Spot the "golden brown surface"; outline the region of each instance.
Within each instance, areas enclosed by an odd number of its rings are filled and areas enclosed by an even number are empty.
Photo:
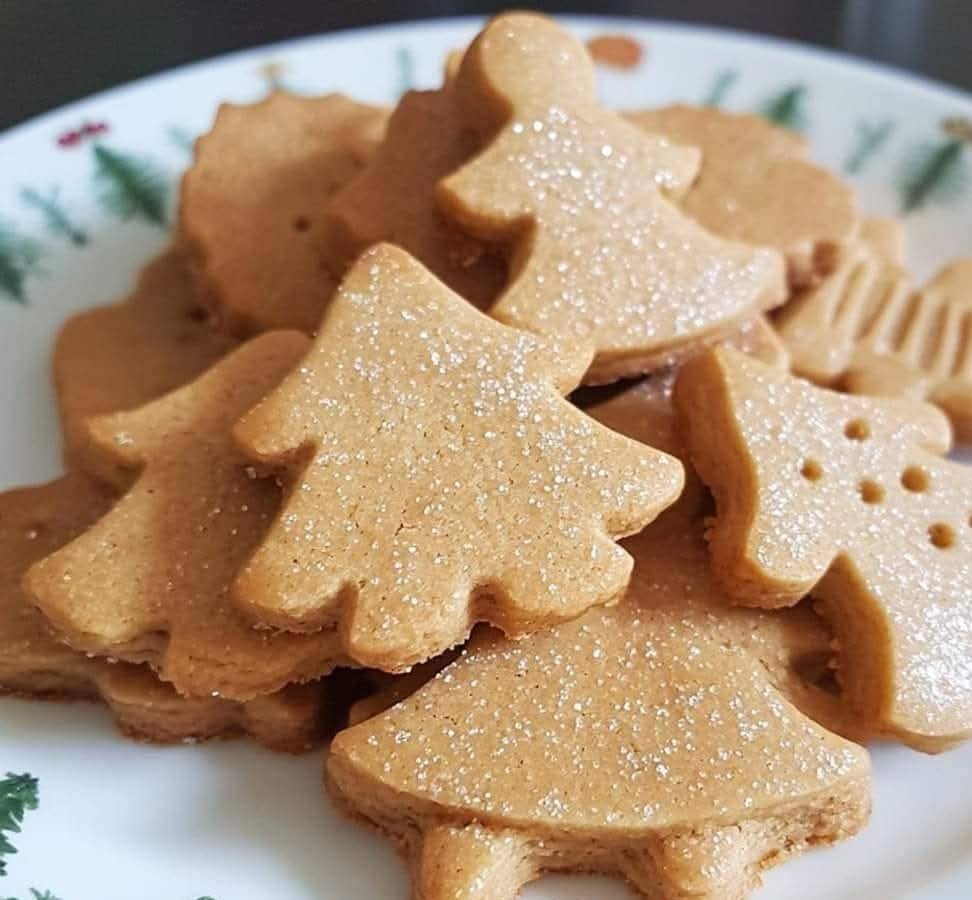
[[[899,225],[891,220],[868,221],[857,247],[828,279],[789,302],[779,317],[779,329],[794,358],[795,371],[823,385],[837,385],[854,394],[890,396],[905,395],[932,401],[948,414],[960,440],[972,442],[972,259],[959,259],[942,268],[928,284],[916,290],[903,266]]]
[[[338,664],[338,640],[334,634],[290,635],[254,629],[229,600],[228,586],[245,560],[259,543],[279,505],[280,491],[273,480],[257,478],[230,438],[230,426],[253,405],[296,363],[309,341],[296,332],[278,332],[257,338],[235,351],[194,382],[138,410],[104,416],[89,423],[90,457],[100,459],[102,475],[115,478],[128,492],[90,529],[28,570],[27,587],[39,606],[75,648],[134,662],[148,662],[182,693],[198,696],[220,695],[242,701],[275,691],[291,681],[317,678]]]
[[[85,445],[84,422],[88,417],[137,407],[191,380],[237,344],[234,340],[213,330],[192,282],[184,249],[172,246],[145,267],[132,294],[122,302],[74,314],[62,327],[54,349],[53,368],[67,459],[83,464],[77,457]]]
[[[675,459],[613,434],[592,421],[560,396],[575,385],[589,358],[582,352],[505,327],[475,310],[399,249],[382,244],[365,254],[345,278],[311,351],[292,375],[241,421],[236,433],[256,463],[284,468],[293,484],[281,514],[236,583],[237,597],[252,614],[285,629],[339,626],[348,655],[361,664],[396,672],[434,656],[465,639],[475,621],[487,621],[515,635],[535,631],[618,597],[627,583],[632,562],[613,540],[637,531],[675,500],[682,486],[682,467]]]
[[[934,408],[912,400],[853,397],[819,388],[725,347],[692,358],[682,370],[675,394],[693,464],[716,495],[717,513],[710,535],[713,569],[736,602],[773,608],[792,604],[811,591],[837,634],[837,673],[848,705],[867,731],[889,733],[923,751],[942,750],[972,735],[972,537],[968,520],[972,505],[972,482],[968,468],[940,457],[949,447],[950,431],[945,417]]]
[[[869,766],[866,751],[819,728],[790,705],[781,692],[802,646],[804,623],[795,616],[746,610],[728,611],[705,565],[705,551],[698,529],[660,542],[647,533],[626,543],[638,562],[627,598],[615,609],[591,611],[576,621],[514,643],[495,633],[477,634],[461,657],[405,702],[336,736],[328,762],[329,787],[340,807],[391,836],[411,863],[416,896],[430,899],[463,896],[516,897],[521,886],[545,871],[595,871],[626,877],[646,898],[741,898],[759,883],[759,872],[810,846],[835,842],[860,830],[869,814]]]
[[[646,131],[664,136],[677,143],[700,148],[703,160],[699,177],[680,201],[681,209],[714,234],[752,245],[774,247],[786,256],[790,284],[806,285],[829,273],[857,232],[859,222],[852,190],[839,177],[807,161],[807,144],[802,138],[753,114],[731,114],[712,108],[677,105],[629,113],[626,117]]]
[[[493,20],[465,53],[455,85],[464,120],[490,138],[485,151],[440,184],[440,197],[448,213],[473,234],[485,239],[515,244],[510,284],[489,312],[503,322],[541,334],[588,342],[596,357],[586,380],[591,384],[646,372],[666,363],[673,353],[784,301],[783,267],[778,252],[731,243],[708,233],[679,210],[662,192],[687,188],[698,170],[698,153],[643,131],[596,102],[593,66],[582,45],[549,19],[529,14],[508,14]]]
[[[320,739],[321,684],[288,687],[284,691],[242,704],[219,698],[188,698],[180,696],[173,687],[160,681],[147,667],[91,658],[59,641],[20,587],[23,574],[31,564],[60,548],[92,525],[111,504],[104,490],[85,477],[73,474],[45,485],[23,488],[0,494],[0,691],[30,698],[59,699],[100,699],[110,707],[122,732],[137,739],[158,742],[174,742],[245,733],[269,747],[290,752],[306,750]]]
[[[376,243],[387,242],[401,246],[459,294],[479,308],[486,308],[495,300],[505,283],[506,263],[500,254],[464,232],[440,212],[434,193],[437,183],[470,158],[481,143],[474,131],[464,126],[457,112],[453,87],[447,83],[441,90],[406,93],[390,117],[385,137],[364,169],[336,194],[325,210],[324,249],[333,271],[341,276],[363,250]]]
[[[335,284],[322,258],[322,210],[332,195],[362,167],[380,138],[386,113],[381,109],[357,103],[337,94],[309,99],[278,91],[258,103],[247,105],[222,104],[212,130],[197,141],[194,163],[182,180],[180,228],[195,256],[204,295],[228,330],[243,336],[275,328],[294,328],[310,333],[315,331]]]

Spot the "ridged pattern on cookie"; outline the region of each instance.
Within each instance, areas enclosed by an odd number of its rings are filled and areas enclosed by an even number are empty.
[[[958,260],[945,267],[923,287],[915,290],[899,256],[889,257],[883,246],[887,230],[896,226],[879,221],[870,225],[853,251],[828,279],[790,302],[780,315],[779,328],[794,357],[794,370],[821,384],[838,385],[851,393],[893,396],[901,393],[931,400],[947,412],[962,440],[972,439],[972,259]]]

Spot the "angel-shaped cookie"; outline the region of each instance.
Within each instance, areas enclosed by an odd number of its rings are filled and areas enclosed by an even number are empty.
[[[775,250],[753,248],[711,235],[668,200],[663,191],[687,188],[697,169],[699,155],[646,132],[596,103],[594,68],[582,45],[548,18],[518,13],[496,17],[466,51],[455,84],[463,116],[490,138],[485,151],[440,184],[440,199],[448,213],[471,233],[486,240],[514,242],[511,282],[490,311],[500,321],[538,333],[587,341],[596,351],[587,382],[606,381],[655,369],[697,342],[784,300],[783,260]]]
[[[335,296],[312,349],[295,372],[240,422],[236,433],[254,463],[285,469],[292,484],[283,509],[236,583],[236,597],[255,618],[292,630],[339,626],[348,655],[361,664],[389,671],[403,670],[464,640],[475,621],[487,621],[512,634],[523,634],[577,616],[591,606],[611,602],[625,589],[632,562],[613,540],[638,531],[678,497],[684,476],[677,460],[614,434],[588,418],[560,395],[575,387],[590,358],[582,351],[503,326],[474,309],[399,248],[381,244],[360,257]]]
[[[295,328],[311,333],[336,285],[322,258],[322,209],[333,194],[355,174],[370,156],[381,135],[386,114],[383,110],[354,102],[342,96],[304,97],[277,91],[258,103],[247,105],[223,104],[212,129],[196,143],[195,161],[182,180],[180,228],[195,256],[204,296],[227,329],[242,336],[274,328]]]
[[[972,258],[957,260],[942,268],[926,286],[915,290],[903,264],[897,223],[876,219],[866,223],[860,240],[833,274],[817,286],[794,298],[781,313],[779,331],[793,354],[794,370],[819,383],[839,386],[852,393],[894,396],[900,394],[928,399],[947,412],[961,440],[972,441]]]
[[[627,117],[639,127],[685,145],[699,147],[704,158],[699,176],[679,203],[686,213],[716,235],[754,245],[778,248],[786,257],[789,282],[795,286],[810,284],[831,271],[859,229],[852,189],[835,175],[807,161],[807,143],[802,137],[752,114],[731,114],[709,107],[673,106],[629,113]]]
[[[100,520],[74,540],[29,568],[24,584],[36,603],[74,648],[133,662],[148,662],[182,693],[244,700],[323,675],[339,663],[335,634],[293,635],[256,629],[237,611],[228,594],[230,583],[269,525],[279,505],[280,490],[271,479],[258,479],[231,439],[230,426],[287,373],[306,349],[308,340],[296,332],[276,332],[252,340],[191,383],[137,410],[99,417],[89,422],[89,459],[101,461],[101,474],[129,489]]]
[[[271,748],[295,752],[310,748],[320,735],[322,689],[319,683],[287,687],[282,691],[242,703],[214,697],[182,697],[172,686],[160,681],[147,666],[97,659],[71,649],[53,634],[44,618],[24,594],[20,581],[28,567],[82,533],[109,507],[111,501],[101,486],[74,472],[48,484],[13,490],[0,494],[0,691],[31,698],[101,700],[111,709],[121,730],[134,738],[156,742],[172,742],[245,733]]]
[[[770,607],[789,606],[811,592],[836,632],[838,676],[846,703],[870,732],[886,732],[922,750],[941,750],[972,735],[972,476],[966,467],[942,458],[951,441],[947,419],[935,408],[913,400],[852,397],[814,386],[727,348],[718,348],[688,361],[675,388],[681,422],[695,468],[716,494],[717,514],[709,536],[714,569],[729,595],[742,604]]]
[[[786,700],[787,682],[803,645],[804,623],[788,610],[781,614],[727,608],[706,568],[700,531],[683,532],[666,543],[640,536],[626,542],[637,562],[628,596],[616,609],[591,611],[578,620],[514,643],[494,633],[477,633],[461,657],[410,698],[336,736],[328,761],[328,787],[338,806],[393,837],[411,865],[415,896],[430,900],[470,896],[512,900],[523,885],[547,871],[597,872],[624,877],[644,896],[654,900],[742,898],[759,883],[761,871],[810,846],[832,843],[859,831],[870,813],[867,752],[814,724]]]

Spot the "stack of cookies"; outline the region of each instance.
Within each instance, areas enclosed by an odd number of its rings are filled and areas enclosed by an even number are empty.
[[[756,118],[682,106],[620,114],[597,103],[593,66],[581,43],[540,15],[500,15],[448,67],[440,90],[408,93],[391,113],[335,96],[312,99],[276,94],[252,106],[224,106],[183,181],[179,235],[123,302],[76,316],[63,327],[53,354],[68,472],[56,482],[0,495],[0,686],[28,697],[96,697],[111,706],[123,731],[153,742],[245,733],[274,749],[306,750],[322,739],[323,708],[344,705],[347,725],[332,741],[325,778],[333,802],[399,846],[420,899],[510,898],[545,871],[600,872],[622,877],[651,900],[745,897],[766,869],[809,847],[849,838],[866,823],[871,802],[867,741],[882,738],[937,753],[972,735],[972,477],[946,457],[953,436],[972,437],[972,261],[955,262],[923,289],[910,286],[896,222],[860,220],[848,186],[807,161],[803,141]],[[355,671],[359,699],[348,710],[347,679],[328,677],[336,669]]]

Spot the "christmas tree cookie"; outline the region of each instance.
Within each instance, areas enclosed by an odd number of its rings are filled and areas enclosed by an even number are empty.
[[[312,332],[335,286],[321,255],[321,211],[332,195],[362,167],[380,138],[385,112],[335,95],[307,99],[278,91],[255,105],[222,105],[212,130],[197,142],[195,162],[182,181],[180,228],[194,254],[205,296],[229,330],[245,335],[274,328],[293,328]]]
[[[272,625],[296,630],[338,626],[348,655],[360,664],[393,672],[406,669],[464,640],[475,621],[488,621],[515,636],[540,629],[617,598],[627,584],[632,560],[613,540],[638,531],[678,497],[684,476],[678,460],[614,434],[588,418],[560,396],[575,386],[590,360],[584,352],[506,327],[479,313],[400,249],[382,244],[363,255],[347,276],[330,307],[313,348],[296,371],[241,421],[236,434],[252,460],[262,467],[282,467],[292,485],[282,511],[236,582],[236,598],[252,615]]]
[[[436,184],[470,158],[479,146],[478,134],[464,125],[457,111],[453,87],[449,82],[440,91],[408,92],[401,100],[389,119],[385,137],[364,169],[336,194],[325,211],[323,248],[334,272],[342,275],[362,251],[376,243],[389,242],[404,248],[461,296],[483,309],[494,301],[505,283],[506,263],[496,251],[461,231],[440,212],[435,197]]]
[[[214,330],[193,286],[185,251],[174,246],[149,263],[140,275],[134,292],[124,302],[74,314],[60,330],[53,354],[53,369],[67,458],[76,463],[85,446],[85,420],[93,416],[137,407],[190,381],[236,345],[235,340]]]
[[[930,400],[947,412],[960,439],[972,442],[972,258],[958,260],[944,267],[925,287],[914,289],[904,265],[898,224],[885,220],[867,222],[858,244],[828,279],[793,299],[782,312],[779,323],[781,335],[792,352],[795,371],[823,385],[837,385],[851,393],[893,396],[903,394]]]
[[[808,162],[806,141],[794,132],[771,124],[759,115],[726,113],[713,108],[678,105],[630,113],[627,118],[645,130],[700,149],[704,157],[699,177],[679,203],[685,212],[715,235],[749,244],[777,248],[786,258],[790,284],[805,285],[830,272],[859,229],[852,189],[831,173]]]
[[[440,199],[449,214],[470,233],[484,239],[515,244],[510,284],[489,312],[501,321],[537,333],[587,341],[596,352],[587,382],[607,381],[656,369],[697,343],[784,300],[783,264],[777,251],[750,247],[713,236],[679,210],[662,192],[687,187],[696,171],[698,156],[634,125],[596,103],[594,68],[583,46],[549,19],[529,14],[506,14],[491,21],[465,54],[455,84],[464,120],[489,138],[485,151],[440,184]]]
[[[759,884],[760,872],[809,847],[832,843],[858,832],[869,814],[869,768],[867,752],[814,724],[785,699],[786,686],[800,653],[803,625],[789,616],[740,609],[723,616],[724,602],[704,564],[705,552],[697,530],[662,543],[639,536],[627,543],[638,562],[627,597],[616,609],[593,610],[573,623],[515,642],[494,633],[477,633],[461,657],[410,698],[336,736],[328,761],[328,788],[339,807],[392,837],[411,866],[415,895],[429,900],[459,897],[515,898],[523,885],[547,871],[597,872],[626,878],[643,897],[739,899]]]
[[[111,504],[103,489],[84,476],[72,474],[48,484],[0,493],[0,692],[33,698],[58,699],[100,699],[110,707],[121,730],[134,738],[156,742],[169,742],[245,733],[271,748],[295,752],[309,748],[319,736],[322,692],[319,684],[297,686],[241,704],[215,697],[185,698],[155,676],[148,667],[96,659],[71,649],[54,636],[40,612],[31,604],[20,586],[21,578],[31,564],[53,552],[90,527]]]
[[[240,566],[260,541],[279,505],[279,489],[273,480],[258,478],[231,441],[230,426],[293,366],[309,343],[300,333],[284,332],[267,334],[241,347],[193,382],[139,409],[94,419],[89,423],[90,459],[101,461],[100,473],[128,491],[109,512],[70,543],[30,567],[25,582],[29,594],[75,649],[133,662],[147,662],[182,693],[197,696],[219,695],[244,701],[324,674],[337,664],[338,642],[334,634],[293,635],[253,629],[231,602],[228,589]]]
[[[942,458],[950,443],[949,423],[938,410],[912,400],[851,397],[814,386],[724,347],[688,361],[675,389],[683,430],[697,471],[715,492],[718,512],[709,535],[713,568],[729,595],[742,604],[767,607],[789,606],[810,592],[837,633],[837,676],[846,702],[866,731],[888,733],[921,750],[938,751],[972,735],[972,479],[967,468]]]

